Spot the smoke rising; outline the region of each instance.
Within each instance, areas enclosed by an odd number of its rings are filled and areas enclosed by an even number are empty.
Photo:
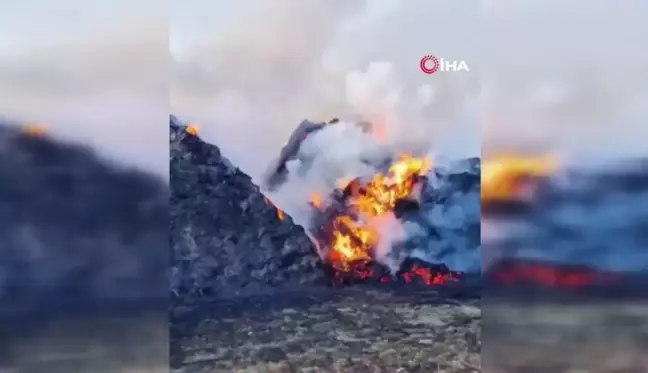
[[[297,4],[287,1],[266,2],[251,1],[240,7],[219,1],[195,1],[174,3],[171,34],[173,55],[172,110],[188,120],[197,122],[205,139],[218,144],[233,162],[257,179],[263,173],[265,165],[258,160],[274,158],[298,123],[305,118],[324,121],[334,117],[351,119],[360,116],[384,120],[390,137],[429,139],[439,151],[479,154],[479,124],[476,118],[478,108],[474,103],[479,86],[475,49],[467,47],[476,39],[475,31],[480,10],[479,2],[433,4],[418,2],[415,6],[394,1],[343,2],[317,1]],[[431,54],[474,62],[470,73],[427,75],[419,70],[420,57]],[[382,98],[378,102],[371,100],[376,94]]]

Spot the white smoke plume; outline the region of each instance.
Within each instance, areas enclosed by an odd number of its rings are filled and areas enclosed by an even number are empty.
[[[203,138],[217,144],[232,161],[257,180],[265,170],[266,164],[258,160],[275,158],[292,131],[304,119],[326,121],[336,116],[350,120],[359,115],[386,122],[388,138],[429,140],[440,152],[476,155],[480,152],[477,95],[479,90],[478,65],[473,41],[480,10],[480,2],[408,3],[387,0],[350,2],[317,0],[297,4],[293,1],[246,1],[245,6],[223,1],[192,0],[173,3],[171,34],[173,73],[171,104],[174,113],[198,124]],[[472,63],[470,72],[426,75],[420,70],[419,60],[428,53]]]
[[[408,238],[408,234],[406,226],[401,222],[391,212],[382,216],[374,218],[369,222],[369,226],[375,231],[380,233],[380,240],[374,251],[374,256],[377,261],[385,265],[390,269],[391,273],[397,273],[400,267],[402,262],[405,258],[404,253],[398,253],[393,250],[394,246]]]

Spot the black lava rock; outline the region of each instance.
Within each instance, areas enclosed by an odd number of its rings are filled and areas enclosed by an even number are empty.
[[[199,137],[186,132],[186,127],[172,117],[170,125],[171,234],[172,254],[172,275],[171,290],[175,295],[208,293],[220,296],[262,292],[274,288],[313,282],[323,275],[319,267],[319,258],[312,243],[302,228],[294,223],[288,214],[281,220],[278,210],[259,190],[250,177],[235,167],[222,155],[217,146],[205,142]]]

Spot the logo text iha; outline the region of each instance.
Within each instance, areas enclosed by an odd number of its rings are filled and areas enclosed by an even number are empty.
[[[430,55],[426,55],[421,59],[420,63],[420,67],[423,72],[427,74],[432,74],[438,71],[445,72],[469,72],[470,69],[466,61],[460,60],[450,60],[442,58],[438,58],[434,56]]]

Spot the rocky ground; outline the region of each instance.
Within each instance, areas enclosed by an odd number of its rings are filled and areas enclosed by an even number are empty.
[[[464,289],[442,290],[430,288],[414,289],[372,289],[357,287],[331,290],[313,289],[309,291],[224,300],[212,299],[183,300],[173,307],[171,322],[171,366],[174,372],[282,372],[340,373],[385,372],[480,372],[481,314],[477,291]]]
[[[568,373],[586,372],[591,373],[639,373],[648,371],[648,304],[645,300],[548,302],[534,303],[505,301],[493,302],[485,299],[482,310],[484,343],[482,370],[489,373],[532,373],[537,372]]]

